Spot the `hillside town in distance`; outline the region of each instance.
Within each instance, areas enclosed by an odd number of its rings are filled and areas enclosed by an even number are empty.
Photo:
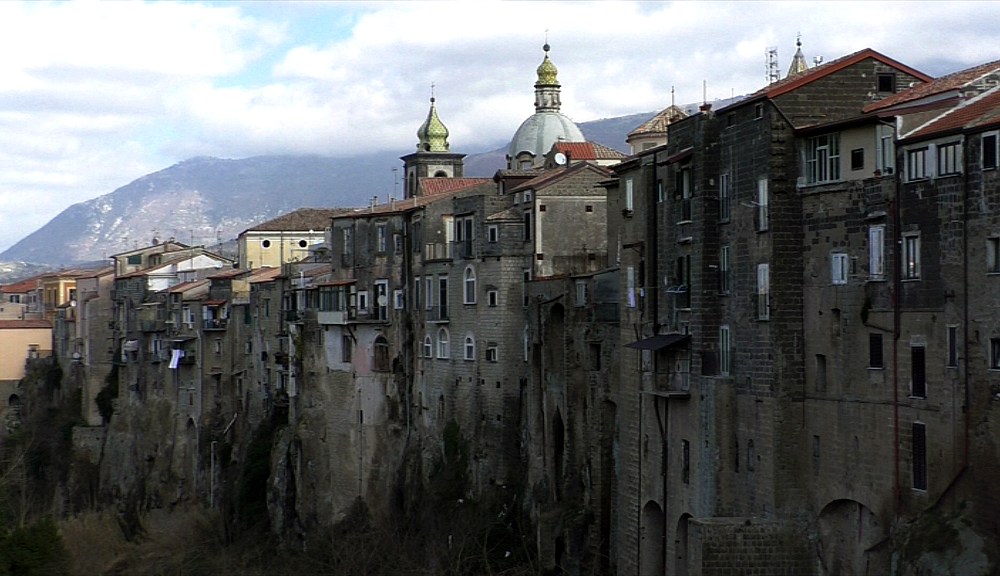
[[[788,69],[749,96],[689,113],[672,104],[628,135],[629,155],[589,141],[560,108],[561,79],[546,43],[534,86],[535,112],[512,133],[505,167],[490,178],[464,177],[463,154],[450,148],[446,103],[432,99],[413,152],[402,157],[403,195],[359,208],[302,208],[242,232],[236,259],[170,238],[114,255],[105,268],[47,273],[0,287],[0,382],[5,436],[14,433],[31,407],[22,379],[35,363],[58,363],[64,379],[59,395],[79,390],[82,424],[72,429],[74,459],[96,469],[94,504],[136,511],[199,505],[247,518],[252,487],[270,531],[293,544],[349,518],[360,503],[373,519],[480,507],[491,520],[517,533],[536,573],[580,575],[843,575],[992,574],[1000,566],[1000,60],[935,79],[871,48],[809,66],[800,46]],[[256,484],[245,481],[257,446],[265,446],[264,466]],[[497,547],[497,567],[512,549]],[[451,551],[459,529],[440,548]]]

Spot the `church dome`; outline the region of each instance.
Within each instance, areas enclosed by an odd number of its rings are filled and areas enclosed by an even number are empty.
[[[578,126],[570,119],[558,112],[541,112],[534,114],[525,120],[516,131],[509,148],[508,155],[512,161],[522,154],[527,153],[538,159],[548,152],[554,144],[561,141],[576,142],[582,142],[586,139]]]
[[[585,138],[578,126],[572,120],[560,113],[560,86],[557,76],[558,71],[548,54],[550,47],[547,42],[543,47],[544,55],[543,61],[537,68],[537,81],[535,85],[535,113],[524,121],[516,131],[509,146],[507,155],[508,167],[512,169],[539,166],[553,145],[560,141],[573,142],[584,142]]]

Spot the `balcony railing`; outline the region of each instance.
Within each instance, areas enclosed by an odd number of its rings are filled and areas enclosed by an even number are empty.
[[[327,311],[321,310],[317,312],[317,320],[320,325],[344,325],[356,320],[356,312],[352,307],[352,309],[335,311],[331,310]]]
[[[203,330],[225,330],[230,319],[222,318],[220,319],[204,319],[202,326]]]

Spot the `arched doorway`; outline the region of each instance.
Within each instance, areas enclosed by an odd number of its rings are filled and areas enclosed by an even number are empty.
[[[640,576],[662,576],[665,570],[664,525],[664,514],[659,504],[653,501],[648,501],[642,510],[640,554]]]
[[[820,561],[820,573],[826,576],[856,576],[884,574],[889,570],[888,555],[872,549],[885,538],[885,532],[874,513],[868,508],[859,502],[847,499],[833,500],[824,507],[820,514],[818,522],[818,554]]]

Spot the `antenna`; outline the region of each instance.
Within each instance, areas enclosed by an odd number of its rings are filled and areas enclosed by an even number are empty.
[[[777,47],[768,47],[766,50],[766,80],[769,84],[778,81],[780,78],[780,73],[779,69]]]
[[[675,106],[675,89],[673,85],[671,88],[671,107]]]

